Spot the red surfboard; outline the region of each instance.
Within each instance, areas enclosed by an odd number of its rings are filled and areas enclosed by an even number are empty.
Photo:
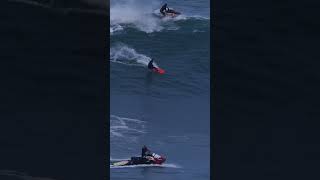
[[[159,73],[160,74],[164,74],[166,72],[164,70],[158,67],[159,68],[154,68],[153,71]]]

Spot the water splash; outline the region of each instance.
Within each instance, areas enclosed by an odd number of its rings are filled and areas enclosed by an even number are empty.
[[[136,52],[136,50],[124,44],[120,43],[118,43],[118,44],[110,49],[110,61],[114,63],[117,63],[132,66],[139,66],[146,67],[151,59],[151,58],[146,55]],[[158,67],[159,66],[155,63],[154,62],[154,66]]]
[[[111,2],[110,13],[110,32],[114,33],[116,29],[118,31],[123,29],[120,29],[114,27],[121,26],[133,27],[141,31],[148,33],[159,31],[160,31],[164,28],[163,27],[160,22],[160,19],[152,16],[151,17],[153,6],[149,1],[140,1],[126,0],[128,1],[123,1]]]

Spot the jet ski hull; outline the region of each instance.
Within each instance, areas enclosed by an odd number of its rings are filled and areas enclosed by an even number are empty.
[[[165,17],[172,17],[172,18],[177,16],[181,14],[182,13],[176,12],[166,12],[164,16]]]
[[[154,161],[147,161],[143,158],[139,157],[133,157],[129,160],[127,160],[119,161],[111,163],[112,166],[122,166],[139,165],[149,165],[151,164],[156,165],[160,165],[166,161],[166,158],[162,157],[158,158],[155,158]]]
[[[170,10],[165,12],[165,16],[175,17],[181,14],[181,13],[171,9]]]
[[[159,10],[155,10],[153,14],[158,17],[162,18],[167,17],[171,17],[173,18],[178,16],[182,14],[181,13],[172,9],[171,9],[168,11],[164,12],[164,14],[160,13]]]

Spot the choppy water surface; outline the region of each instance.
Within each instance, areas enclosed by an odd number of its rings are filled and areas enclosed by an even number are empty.
[[[142,165],[130,167],[111,167],[111,180],[122,179],[140,179],[145,178],[153,180],[162,179],[209,179],[210,139],[209,135],[210,115],[209,93],[210,83],[210,40],[209,1],[168,1],[168,6],[183,13],[176,18],[159,18],[158,11],[161,5],[161,1],[136,1],[111,1],[110,31],[111,37],[110,45],[111,83],[110,95],[111,100],[110,133],[110,145],[111,155],[110,160],[125,159],[140,154],[141,146],[145,144],[154,152],[165,155],[168,159],[163,166],[146,166]],[[154,58],[156,65],[164,69],[167,74],[161,75],[149,72],[146,67],[151,58]]]

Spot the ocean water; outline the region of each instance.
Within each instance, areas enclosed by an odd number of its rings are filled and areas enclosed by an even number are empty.
[[[110,160],[126,159],[140,154],[142,145],[146,145],[154,152],[167,157],[167,161],[162,166],[138,166],[117,168],[110,166],[111,180],[126,179],[148,179],[152,180],[165,179],[184,180],[193,179],[206,180],[210,178],[210,63],[210,12],[208,0],[198,1],[167,1],[169,7],[183,13],[176,18],[159,18],[158,10],[163,2],[157,1],[137,0],[133,1],[110,1],[110,113]],[[150,72],[146,67],[152,57],[157,65],[167,72],[161,75]]]

